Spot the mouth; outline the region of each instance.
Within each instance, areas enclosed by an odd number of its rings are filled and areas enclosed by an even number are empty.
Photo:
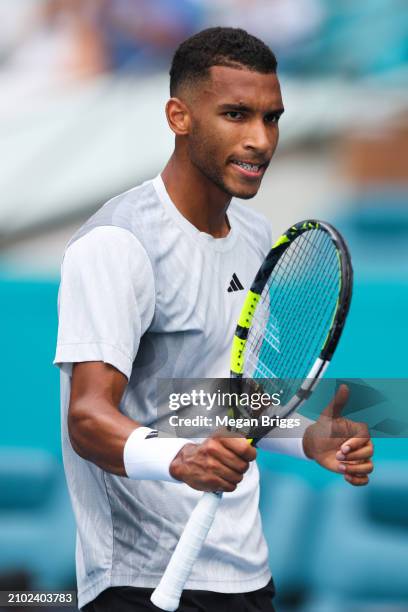
[[[261,177],[264,173],[267,167],[268,163],[258,164],[248,161],[239,160],[233,159],[230,163],[239,171],[242,176],[249,178],[257,179]]]

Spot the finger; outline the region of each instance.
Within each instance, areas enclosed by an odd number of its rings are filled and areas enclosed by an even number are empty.
[[[370,435],[366,427],[363,428],[361,428],[361,433],[358,437],[354,437],[347,440],[341,445],[340,450],[342,454],[346,456],[347,460],[351,452],[354,452],[364,448],[368,443],[370,439]]]
[[[230,469],[239,474],[244,474],[248,470],[249,466],[249,462],[243,459],[227,449],[223,448],[222,452],[216,455],[220,463]]]
[[[373,456],[374,452],[374,447],[370,439],[370,441],[366,443],[363,447],[354,451],[350,450],[347,454],[343,454],[340,449],[336,454],[336,459],[339,461],[359,461],[369,459]]]
[[[224,445],[219,443],[221,441],[217,440],[217,441],[209,439],[206,445],[206,453],[211,459],[215,459],[216,461],[238,473],[245,473],[249,467],[248,462],[236,454]],[[248,442],[244,439],[244,443],[248,446]]]
[[[348,475],[362,476],[362,477],[368,474],[372,473],[373,469],[374,469],[372,461],[367,461],[369,462],[351,464],[345,463],[341,463],[339,467],[340,471]]]
[[[342,410],[347,402],[349,397],[349,389],[346,384],[341,384],[338,389],[333,399],[327,407],[322,411],[321,415],[331,418],[338,418],[341,414]]]
[[[214,465],[210,465],[209,469],[212,475],[218,478],[219,480],[235,486],[240,482],[241,482],[243,478],[243,474],[229,468],[224,465],[218,463],[214,463]]]
[[[361,477],[349,475],[346,474],[344,477],[346,481],[354,486],[363,486],[369,483],[369,478],[366,476],[361,476]]]
[[[214,476],[208,483],[205,487],[201,488],[201,485],[197,490],[202,490],[210,492],[233,492],[237,487],[237,483],[233,483],[223,479],[219,477]]]
[[[244,438],[222,438],[221,441],[224,446],[236,455],[242,459],[246,461],[252,461],[256,458],[257,452],[255,448],[251,445],[250,441]]]

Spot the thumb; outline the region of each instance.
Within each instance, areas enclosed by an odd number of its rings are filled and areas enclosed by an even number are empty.
[[[333,399],[327,407],[322,411],[321,415],[326,417],[333,418],[331,419],[340,417],[342,411],[349,398],[349,389],[347,385],[341,384],[338,389]]]

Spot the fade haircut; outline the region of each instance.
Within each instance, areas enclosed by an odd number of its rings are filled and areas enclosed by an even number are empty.
[[[177,96],[181,86],[194,84],[198,81],[208,79],[210,66],[224,66],[236,68],[245,68],[262,73],[276,73],[277,67],[277,61],[275,56],[268,46],[260,40],[242,29],[227,27],[212,27],[204,30],[187,39],[179,46],[174,55],[170,71],[170,93],[172,97]]]

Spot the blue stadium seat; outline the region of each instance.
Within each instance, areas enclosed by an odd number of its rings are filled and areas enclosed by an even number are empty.
[[[39,449],[17,448],[0,448],[0,573],[22,572],[30,576],[32,588],[43,589],[56,589],[72,585],[75,579],[74,556],[75,526],[62,468],[59,462],[47,452]]]
[[[260,466],[261,481],[260,509],[264,533],[269,549],[269,564],[280,596],[303,591],[307,583],[308,577],[308,565],[305,561],[305,552],[310,548],[310,523],[313,518],[313,503],[315,499],[315,493],[308,483],[300,478],[274,470],[263,460],[263,455],[260,451],[258,462]]]
[[[313,570],[311,578],[311,586],[319,599],[326,598],[343,602],[343,609],[352,610],[343,601],[370,600],[378,605],[382,602],[394,601],[398,606],[402,600],[408,610],[408,476],[407,463],[385,463],[378,467],[369,487],[357,489],[342,483],[329,488],[322,496],[322,514],[324,518],[312,551],[313,559]],[[325,612],[338,609],[334,607],[325,609]],[[319,608],[313,608],[314,612]]]

